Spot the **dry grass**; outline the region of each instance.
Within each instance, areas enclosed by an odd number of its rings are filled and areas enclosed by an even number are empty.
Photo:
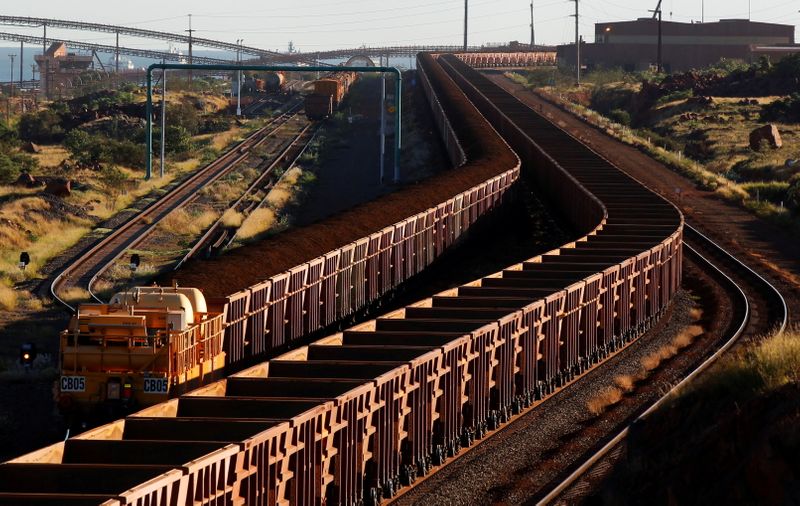
[[[607,407],[616,403],[626,394],[633,391],[637,382],[645,379],[665,361],[677,355],[679,351],[692,343],[696,337],[702,335],[705,331],[701,325],[695,323],[686,327],[671,340],[669,344],[662,346],[658,350],[643,357],[640,362],[642,369],[637,375],[619,375],[614,378],[614,386],[607,387],[596,396],[587,402],[587,408],[595,417],[605,411]],[[689,314],[693,321],[698,322],[702,317],[703,311],[699,308],[692,308]],[[800,353],[800,345],[797,352]],[[797,363],[800,364],[800,356]]]
[[[11,311],[17,308],[18,300],[19,299],[18,294],[14,288],[5,283],[0,283],[0,309],[3,309],[5,311]]]
[[[65,301],[69,303],[85,302],[92,298],[89,292],[83,288],[77,287],[71,287],[58,293],[59,297]]]
[[[749,360],[753,367],[760,375],[768,387],[776,388],[788,383],[800,383],[800,331],[796,330],[792,332],[788,332],[767,339],[756,347]]]
[[[6,273],[4,277],[17,281],[36,276],[40,267],[54,256],[73,245],[89,230],[90,224],[87,220],[66,216],[52,212],[50,204],[39,197],[26,196],[8,202],[0,208],[0,272]],[[25,271],[19,270],[17,264],[21,251],[28,251],[31,257],[31,262]]]
[[[232,209],[227,209],[223,215],[221,220],[223,225],[226,227],[232,227],[237,228],[242,225],[244,218],[242,214]]]
[[[626,393],[633,391],[637,379],[630,375],[621,375],[614,378],[614,382],[619,389]]]
[[[302,169],[297,167],[293,167],[286,172],[280,180],[270,192],[267,197],[268,204],[274,208],[279,209],[283,207],[293,198],[296,185],[298,180],[303,173]]]
[[[41,167],[46,168],[53,168],[58,166],[69,157],[69,153],[62,145],[41,145],[39,153],[32,154],[33,157],[38,160]]]
[[[246,218],[237,232],[237,238],[244,240],[252,239],[269,230],[276,223],[276,215],[271,209],[265,208],[259,208]]]
[[[184,207],[170,212],[157,226],[165,232],[179,236],[194,236],[198,235],[208,228],[217,218],[217,214],[210,210],[206,210],[195,213],[190,213]]]
[[[690,345],[698,336],[702,335],[705,331],[703,327],[699,325],[690,325],[679,334],[672,340],[672,345],[678,349],[682,349]]]
[[[602,413],[610,406],[619,402],[623,397],[623,393],[620,389],[613,387],[606,387],[596,396],[588,401],[587,402],[587,407],[590,412],[591,413],[596,416]]]
[[[197,136],[198,139],[211,139],[210,146],[217,150],[223,151],[237,142],[241,141],[243,137],[243,132],[241,127],[234,127],[227,131],[213,134],[208,134],[201,136]]]

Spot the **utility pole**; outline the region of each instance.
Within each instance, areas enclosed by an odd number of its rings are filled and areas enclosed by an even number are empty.
[[[655,9],[649,12],[653,12],[653,20],[657,17],[658,23],[657,56],[657,70],[659,73],[663,72],[662,51],[662,11],[661,7],[662,3],[662,0],[659,0],[657,5]]]
[[[163,179],[165,171],[165,140],[166,118],[167,107],[166,98],[166,88],[167,80],[166,82],[167,70],[162,68],[162,99],[161,122],[161,133],[160,156],[160,177]],[[162,60],[162,64],[166,62]]]
[[[189,29],[185,31],[188,32],[189,36],[188,47],[188,62],[190,66],[193,63],[192,52],[192,37],[193,33],[192,24],[191,19],[192,21],[192,14],[188,14],[189,22]],[[193,74],[192,69],[189,69],[189,73],[188,76],[190,88],[191,89]]]
[[[579,23],[579,0],[568,0],[570,1],[574,1],[575,5],[575,14],[573,15],[575,18],[575,31],[576,63],[576,84],[580,86],[581,61],[580,58],[580,46]]]
[[[468,32],[468,0],[465,0],[464,11],[464,35],[463,50],[467,52],[468,40],[467,34]]]
[[[20,94],[22,94],[23,80],[23,76],[24,46],[24,42],[20,40],[20,54],[19,67],[20,71],[19,80],[19,86]]]
[[[118,75],[120,70],[119,67],[120,56],[119,49],[119,33],[117,30],[116,35],[116,42],[115,63],[115,70]]]
[[[40,71],[40,88],[42,89],[45,99],[49,97],[49,60],[46,55],[47,47],[47,26],[45,22],[43,25],[43,49],[42,54],[44,62],[44,76]]]
[[[704,0],[701,0],[701,23],[704,23]]]
[[[533,0],[531,0],[530,9],[531,14],[530,31],[530,45],[532,49],[535,44],[535,40],[534,21],[534,9]]]
[[[10,89],[10,96],[14,98],[14,60],[16,56],[15,54],[10,54],[8,55],[11,61],[11,73],[10,84],[11,88]]]
[[[241,85],[242,73],[240,69],[237,73],[237,116],[242,116],[241,107]],[[240,46],[237,51],[237,61],[241,66],[241,55],[243,39],[238,39],[236,43]]]

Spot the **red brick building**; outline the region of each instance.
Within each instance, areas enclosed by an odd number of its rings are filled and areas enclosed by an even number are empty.
[[[733,19],[710,23],[684,23],[662,21],[662,59],[665,71],[678,71],[706,66],[718,62],[721,58],[751,60],[753,56],[752,46],[788,46],[794,44],[794,26]],[[595,42],[581,44],[581,64],[589,69],[598,67],[609,68],[619,67],[629,70],[644,70],[657,64],[658,21],[650,18],[641,18],[634,21],[599,23],[595,24]],[[575,67],[575,44],[558,46],[559,64]]]

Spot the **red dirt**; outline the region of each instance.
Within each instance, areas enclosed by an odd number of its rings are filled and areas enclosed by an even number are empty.
[[[699,189],[690,181],[644,153],[613,138],[532,91],[528,90],[500,75],[487,75],[493,81],[522,101],[535,109],[605,158],[678,206],[686,217],[688,222],[731,250],[752,267],[773,279],[786,298],[795,322],[800,314],[800,240],[785,230],[763,220],[743,209],[723,200],[713,192]]]
[[[487,125],[485,120],[430,55],[422,55],[422,62],[462,142],[470,162],[460,168],[433,176],[422,184],[409,186],[370,202],[354,207],[324,220],[299,229],[294,229],[233,251],[219,258],[189,262],[178,272],[163,276],[161,282],[168,283],[174,279],[184,286],[193,286],[203,289],[207,295],[220,296],[229,295],[302,263],[361,238],[412,215],[430,208],[471,187],[514,167],[517,162],[516,156]]]

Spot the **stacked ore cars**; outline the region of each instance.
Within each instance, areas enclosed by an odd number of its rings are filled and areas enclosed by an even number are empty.
[[[306,114],[309,119],[316,120],[325,118],[331,116],[338,107],[351,85],[357,78],[357,72],[341,71],[332,74],[325,78],[317,80],[313,82],[313,92],[306,96],[304,105]]]
[[[663,311],[680,284],[682,223],[681,213],[457,59],[422,54],[418,66],[443,106],[433,112],[450,116],[453,128],[442,134],[459,139],[467,155],[466,171],[492,164],[497,172],[476,190],[483,195],[494,185],[511,185],[521,167],[486,122],[490,122],[519,154],[524,166],[543,194],[556,198],[562,215],[582,237],[559,249],[263,363],[194,392],[0,466],[0,504],[177,504],[370,504],[390,496],[534,402],[646,330]],[[388,266],[379,260],[376,270],[365,268],[348,279],[355,282],[351,295],[391,273],[413,271],[479,211],[474,205],[453,220],[451,203],[462,202],[473,189],[444,200],[444,218],[437,221],[437,206],[431,216],[435,227],[391,253]],[[306,291],[301,282],[289,292]],[[242,308],[242,321],[252,317]]]

